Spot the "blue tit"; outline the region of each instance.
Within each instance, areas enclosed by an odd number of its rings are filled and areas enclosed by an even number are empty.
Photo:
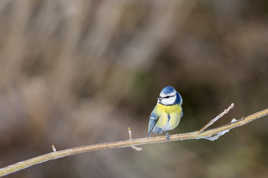
[[[179,92],[178,92],[171,86],[166,86],[166,87],[162,89],[158,98],[157,103],[152,112],[149,119],[148,130],[148,136],[151,136],[152,133],[159,134],[167,133],[166,134],[167,139],[169,139],[168,131],[175,129],[178,126],[183,115],[182,106],[183,101],[181,96]]]

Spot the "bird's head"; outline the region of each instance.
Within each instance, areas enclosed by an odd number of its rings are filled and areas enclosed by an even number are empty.
[[[163,105],[167,105],[182,104],[182,98],[180,94],[176,91],[174,87],[170,86],[166,86],[166,87],[162,89],[158,98],[158,103],[162,104]]]

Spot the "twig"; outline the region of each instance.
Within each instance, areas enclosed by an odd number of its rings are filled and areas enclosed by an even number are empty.
[[[131,145],[131,149],[132,148],[137,151],[142,151],[142,148],[140,147],[134,146],[136,145]],[[128,129],[129,137],[130,142],[132,139],[132,132],[130,126]]]
[[[159,143],[179,141],[186,140],[197,139],[208,138],[220,132],[242,126],[263,117],[268,116],[268,108],[258,112],[236,121],[236,122],[231,123],[212,129],[207,130],[203,132],[197,131],[179,134],[170,135],[170,139],[168,141],[165,136],[149,137],[145,138],[141,138],[129,140],[98,144],[78,147],[52,152],[42,155],[23,161],[16,163],[6,167],[0,169],[0,176],[4,176],[32,166],[51,160],[53,160],[73,155],[75,155],[87,152],[111,149],[115,149],[129,147],[133,145],[142,145]]]
[[[52,147],[52,151],[55,152],[57,151],[56,148],[54,144],[52,144],[51,147]]]
[[[199,133],[200,131],[200,133],[204,131],[218,120],[228,113],[234,106],[234,104],[233,102],[230,106],[221,113],[211,120],[210,122],[200,129]]]

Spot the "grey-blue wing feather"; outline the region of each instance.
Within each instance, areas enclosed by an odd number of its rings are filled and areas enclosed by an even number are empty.
[[[150,117],[148,127],[148,136],[150,136],[154,127],[155,127],[157,120],[158,122],[159,117],[156,113],[155,110],[156,109],[154,109],[151,114]]]

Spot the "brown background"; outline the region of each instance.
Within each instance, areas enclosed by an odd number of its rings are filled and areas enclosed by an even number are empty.
[[[192,131],[199,128],[233,102],[236,108],[216,125],[227,123],[234,117],[239,118],[268,107],[268,87],[268,3],[264,0],[231,0],[217,1],[207,0],[199,1],[193,0],[165,1],[161,0],[147,1],[123,0],[0,0],[0,167],[51,151],[51,144],[55,144],[57,150],[82,145],[128,139],[127,127],[132,127],[134,137],[142,137],[146,134],[147,120],[161,89],[166,85],[172,85],[181,92],[184,100],[184,116],[180,126],[172,133]],[[214,142],[199,140],[144,146],[142,153],[127,149],[94,152],[45,163],[8,176],[14,178],[76,177],[81,178],[116,177],[141,178],[160,177],[171,178],[175,177],[224,178],[266,178],[268,174],[268,158],[267,154],[268,138],[268,120],[263,119],[243,127],[236,129]]]

